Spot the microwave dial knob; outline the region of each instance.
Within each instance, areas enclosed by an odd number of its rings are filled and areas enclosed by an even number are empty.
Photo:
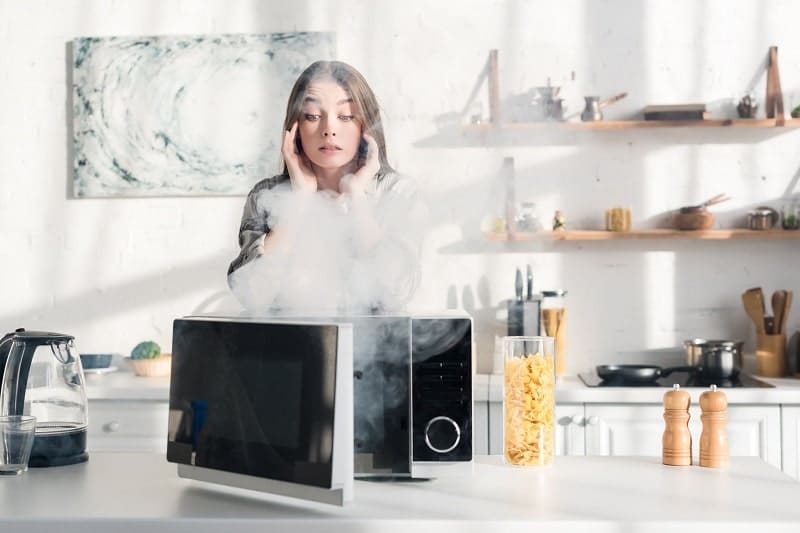
[[[461,437],[461,432],[457,423],[449,417],[445,416],[437,416],[428,421],[424,433],[426,445],[433,451],[439,453],[447,453],[453,450],[459,445]]]

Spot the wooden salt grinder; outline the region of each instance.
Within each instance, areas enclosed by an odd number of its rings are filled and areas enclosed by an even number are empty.
[[[690,396],[688,392],[680,389],[680,385],[674,384],[672,390],[666,392],[663,397],[665,428],[662,439],[662,463],[666,465],[681,466],[687,466],[692,464],[691,457],[691,434],[688,427],[689,416]]]
[[[716,468],[727,466],[729,461],[729,445],[727,431],[727,400],[724,392],[717,390],[716,385],[711,385],[710,390],[703,392],[700,397],[699,401],[702,411],[701,418],[703,427],[700,441],[699,462],[700,466]]]

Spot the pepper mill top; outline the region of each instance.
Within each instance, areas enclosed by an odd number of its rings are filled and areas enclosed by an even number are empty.
[[[716,385],[711,385],[710,389],[701,393],[699,401],[702,412],[716,412],[725,411],[727,408],[727,399],[725,393],[718,390]]]
[[[663,399],[665,409],[676,410],[688,410],[690,406],[690,396],[688,392],[680,389],[680,385],[674,384],[672,390],[665,392]]]

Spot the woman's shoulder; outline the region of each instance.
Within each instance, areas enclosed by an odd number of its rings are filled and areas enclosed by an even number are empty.
[[[379,174],[375,182],[375,191],[378,196],[382,195],[386,193],[397,194],[405,196],[410,196],[414,195],[419,191],[415,180],[410,176],[393,170]]]
[[[265,191],[275,189],[283,189],[285,183],[289,183],[289,176],[285,174],[278,174],[271,177],[261,179],[253,186],[247,196],[256,196]]]

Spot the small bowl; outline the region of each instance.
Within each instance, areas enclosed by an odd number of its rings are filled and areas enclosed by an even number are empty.
[[[164,352],[161,356],[149,359],[135,359],[127,358],[133,368],[135,375],[143,377],[164,377],[170,375],[171,365],[171,354]]]
[[[80,354],[80,358],[83,369],[100,369],[109,367],[112,359],[112,354],[108,353],[98,353],[96,354]]]
[[[673,223],[678,230],[686,230],[690,231],[703,230],[709,229],[713,226],[715,218],[712,212],[703,209],[690,212],[676,212],[673,216]]]

